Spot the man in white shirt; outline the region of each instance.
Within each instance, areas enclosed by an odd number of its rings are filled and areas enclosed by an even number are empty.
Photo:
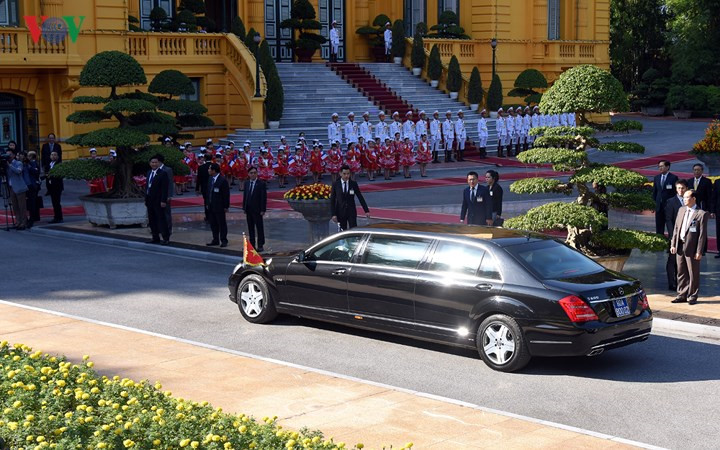
[[[372,125],[369,119],[369,112],[364,112],[363,117],[364,121],[360,124],[359,131],[359,136],[362,136],[366,143],[372,141]]]
[[[385,24],[384,39],[385,49],[385,53],[387,60],[387,62],[391,62],[392,35],[391,25],[389,21]]]
[[[331,144],[337,140],[341,140],[342,134],[341,125],[338,120],[340,116],[336,113],[332,113],[332,122],[328,126],[328,142]]]
[[[438,154],[438,150],[440,143],[442,139],[441,130],[441,124],[439,120],[439,111],[435,110],[433,113],[433,118],[430,122],[430,136],[431,148],[433,159],[432,163],[439,163]]]
[[[419,120],[415,124],[415,135],[418,141],[423,134],[427,135],[427,120],[425,116],[425,111],[419,111]]]
[[[384,142],[388,136],[389,130],[389,125],[385,121],[385,113],[381,110],[378,115],[379,121],[375,127],[375,136],[380,139],[380,142]]]
[[[529,133],[531,126],[531,111],[529,106],[526,106],[524,110],[522,127],[523,151],[527,151],[529,147]]]
[[[403,140],[409,138],[412,143],[414,144],[416,140],[415,135],[415,123],[413,120],[413,111],[407,111],[406,115],[406,119],[403,125],[403,129],[402,136]]]
[[[502,107],[500,107],[497,112],[496,129],[498,136],[497,157],[503,157],[503,149],[507,144],[508,137],[507,132],[507,127],[505,118],[503,117],[504,111]]]
[[[336,21],[333,21],[331,25],[329,34],[330,48],[330,62],[338,62],[338,56],[337,58],[339,48],[340,40]]]
[[[344,128],[345,138],[345,145],[358,142],[358,124],[354,122],[354,113],[350,112],[347,117],[348,117],[349,122],[345,124]]]
[[[480,118],[477,125],[478,136],[479,142],[478,142],[480,153],[480,158],[486,158],[487,154],[486,150],[488,135],[489,135],[488,130],[486,118],[487,116],[487,112],[484,108],[480,113]]]
[[[442,125],[442,131],[444,143],[445,155],[445,162],[455,162],[451,154],[453,150],[454,146],[455,136],[454,127],[455,129],[454,123],[451,118],[452,112],[447,110],[446,115],[446,119]]]
[[[507,130],[507,156],[513,156],[512,151],[514,143],[515,145],[517,131],[515,127],[516,122],[515,119],[515,111],[513,107],[509,107],[508,111],[509,115],[505,117],[505,123]]]
[[[539,107],[535,106],[532,111],[531,120],[531,130],[535,129],[541,126],[541,116],[539,112]],[[529,145],[532,146],[536,137],[534,134],[529,133],[528,140]]]
[[[399,114],[397,111],[392,113],[392,118],[393,122],[389,125],[389,136],[391,140],[394,140],[396,133],[400,133],[401,140],[402,138],[402,123],[400,120]]]
[[[576,127],[576,116],[575,112],[569,112],[568,114],[567,112],[568,120],[568,126],[575,127]]]
[[[562,126],[568,126],[567,113],[563,113],[565,112],[558,114],[559,121],[559,125]]]
[[[458,112],[458,117],[454,125],[455,138],[456,156],[457,161],[463,162],[464,160],[463,156],[465,148],[465,144],[467,137],[464,120],[464,113],[461,109]]]

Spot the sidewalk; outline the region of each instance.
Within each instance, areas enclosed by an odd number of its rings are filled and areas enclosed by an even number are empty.
[[[480,407],[320,371],[157,335],[0,302],[0,326],[2,338],[12,343],[22,343],[47,353],[65,355],[72,361],[80,362],[83,354],[90,354],[96,370],[105,376],[117,375],[135,380],[159,381],[177,397],[209,402],[227,412],[248,414],[259,418],[277,415],[279,425],[293,429],[305,427],[322,430],[326,435],[351,446],[362,441],[366,448],[399,447],[411,441],[415,448],[460,449],[483,448],[561,448],[609,449],[630,448],[635,443],[610,436],[488,410]]]

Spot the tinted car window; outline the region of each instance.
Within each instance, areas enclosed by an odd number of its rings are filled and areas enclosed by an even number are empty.
[[[542,279],[557,279],[575,277],[603,271],[604,268],[579,252],[574,250],[567,246],[555,241],[548,240],[507,247],[508,251],[512,254],[526,267]]]
[[[501,276],[495,260],[491,255],[486,253],[482,261],[478,275],[483,278],[499,280],[501,279]]]
[[[367,264],[383,265],[396,267],[415,268],[422,259],[426,252],[432,240],[410,239],[398,237],[380,236],[372,236],[369,241],[364,253],[365,254],[364,261]]]
[[[447,241],[439,241],[434,253],[431,264],[429,266],[429,270],[475,275],[485,252],[483,250],[460,243]]]
[[[320,261],[349,262],[357,246],[360,242],[362,238],[362,235],[354,235],[340,238],[325,245],[316,250],[306,258],[309,260]]]

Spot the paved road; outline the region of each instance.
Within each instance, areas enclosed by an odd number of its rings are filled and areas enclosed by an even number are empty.
[[[653,336],[648,342],[610,352],[598,358],[543,359],[534,361],[522,374],[501,374],[488,369],[473,352],[445,347],[284,316],[273,325],[253,325],[243,321],[236,307],[227,300],[226,280],[232,266],[164,255],[17,232],[0,232],[4,271],[0,284],[1,299],[156,332],[448,397],[506,411],[601,432],[669,448],[716,448],[720,438],[720,410],[717,406],[717,394],[720,390],[720,345],[685,340],[671,336]]]

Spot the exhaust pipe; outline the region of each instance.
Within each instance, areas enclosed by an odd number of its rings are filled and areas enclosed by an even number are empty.
[[[585,356],[593,357],[591,356],[597,356],[603,353],[605,349],[601,348],[597,348],[599,349],[594,349]]]

